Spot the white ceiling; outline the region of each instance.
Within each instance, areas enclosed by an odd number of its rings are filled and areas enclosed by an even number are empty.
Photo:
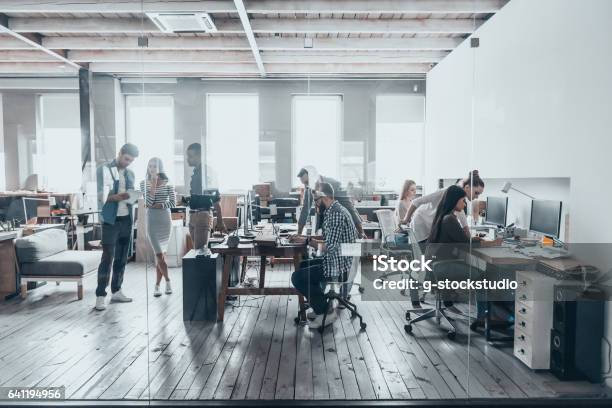
[[[220,0],[215,1],[103,0],[48,0],[42,1],[0,0],[0,75],[71,75],[81,67],[97,72],[125,75],[156,75],[217,77],[334,76],[368,76],[375,75],[404,76],[424,74],[509,1],[507,0]],[[218,29],[217,33],[163,33],[148,19],[145,12],[191,11],[208,12]],[[148,47],[138,47],[138,37],[148,37]],[[311,39],[313,48],[305,48],[305,42]]]

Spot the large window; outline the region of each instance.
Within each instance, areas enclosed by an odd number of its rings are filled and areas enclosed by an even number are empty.
[[[260,141],[259,146],[260,146],[259,155],[259,182],[276,182],[276,154],[275,150],[276,146],[276,142],[272,141]]]
[[[179,160],[182,165],[182,155],[176,155],[176,146],[174,138],[174,101],[172,96],[166,95],[127,95],[126,100],[126,133],[127,141],[134,144],[139,148],[140,154],[131,167],[135,173],[137,184],[146,177],[146,170],[149,159],[156,157],[160,158],[164,165],[164,169],[172,184],[180,186],[183,178],[182,166],[177,166],[175,161]],[[177,172],[177,167],[181,168],[181,172]]]
[[[259,153],[259,105],[258,94],[208,94],[206,104],[206,156],[207,164],[216,175],[221,191],[249,189],[259,181],[258,171],[260,158]]]
[[[80,112],[78,95],[74,94],[48,95],[43,93],[38,100],[38,125],[36,145],[36,153],[33,172],[39,175],[39,182],[41,187],[54,192],[77,192],[81,187],[82,182],[81,159],[81,143]]]
[[[424,122],[424,95],[377,95],[376,100],[376,157],[375,172],[376,188],[390,190],[399,190],[406,178],[414,179],[418,183],[422,182]]]
[[[295,95],[292,100],[292,126],[293,148],[293,175],[306,165],[313,165],[321,175],[339,178],[340,166],[339,167],[340,145],[342,134],[342,95]],[[294,183],[300,182],[297,178],[293,177]]]
[[[341,167],[341,181],[346,187],[350,183],[358,187],[364,180],[364,163],[365,157],[364,146],[364,142],[360,141],[344,141],[342,144]]]

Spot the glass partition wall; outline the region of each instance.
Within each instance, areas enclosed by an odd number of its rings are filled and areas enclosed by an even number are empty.
[[[130,20],[123,62],[116,66],[106,50],[95,51],[91,68],[58,78],[43,78],[24,89],[1,82],[0,178],[2,230],[0,244],[1,267],[15,265],[14,279],[0,279],[0,358],[0,393],[34,388],[70,400],[174,401],[361,400],[443,400],[607,397],[609,370],[603,296],[608,259],[605,244],[583,244],[598,239],[585,224],[596,222],[581,208],[589,173],[572,162],[571,150],[587,154],[573,141],[569,148],[550,135],[570,132],[557,124],[560,106],[571,86],[559,87],[540,72],[533,78],[512,62],[527,54],[547,55],[552,38],[517,45],[483,25],[481,12],[462,19],[463,30],[473,33],[429,67],[427,74],[320,74],[327,54],[319,50],[301,56],[314,63],[284,74],[280,56],[264,48],[266,76],[261,78],[246,34],[226,29],[241,20],[237,12],[217,17],[223,34],[162,33],[159,17],[147,12],[154,2],[143,1]],[[344,56],[358,72],[364,54],[344,51]],[[256,37],[263,44],[295,37],[269,37],[260,27]],[[220,40],[233,50],[206,49],[209,39]],[[124,44],[122,35],[110,34],[111,44]],[[529,20],[528,12],[508,11]],[[499,16],[497,28],[510,24]],[[405,38],[392,36],[381,39],[391,42]],[[416,36],[412,39],[454,39]]]

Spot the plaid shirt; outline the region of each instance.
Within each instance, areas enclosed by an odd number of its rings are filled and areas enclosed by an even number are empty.
[[[349,212],[337,201],[333,201],[330,207],[326,208],[322,227],[326,250],[323,259],[323,268],[325,277],[329,279],[337,279],[339,276],[347,278],[350,270],[352,261],[352,256],[343,256],[341,252],[341,245],[347,243],[354,243],[358,236],[356,228]]]

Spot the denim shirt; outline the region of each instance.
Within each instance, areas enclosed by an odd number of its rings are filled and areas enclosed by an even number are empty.
[[[97,168],[98,206],[101,210],[100,218],[103,223],[114,224],[117,216],[118,206],[118,202],[107,202],[106,200],[107,196],[104,190],[105,186],[112,186],[107,194],[117,194],[119,187],[119,174],[115,159],[111,162],[103,165]],[[126,191],[134,189],[135,176],[131,170],[125,169],[124,175],[126,179],[125,181]],[[128,207],[130,219],[132,218],[132,206],[128,204]]]

